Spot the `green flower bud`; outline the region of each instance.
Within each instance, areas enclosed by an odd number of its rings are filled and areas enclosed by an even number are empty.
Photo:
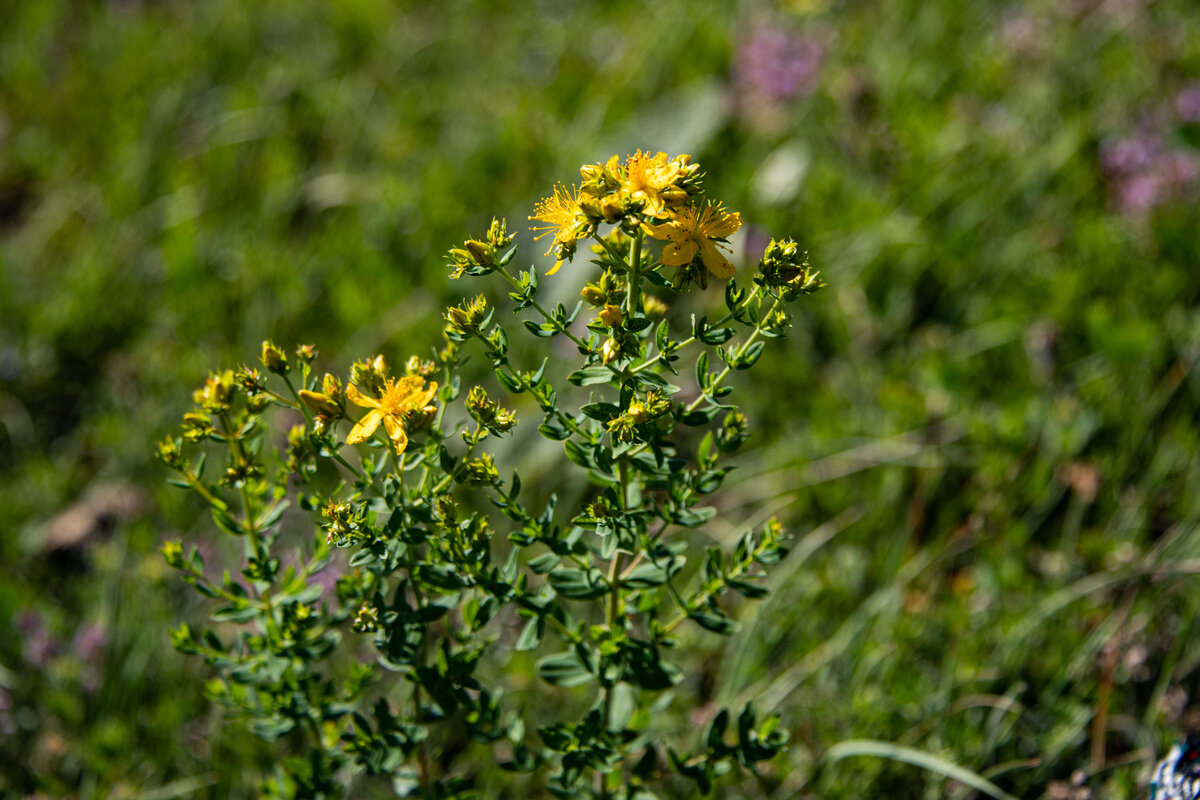
[[[477,486],[495,485],[499,480],[499,473],[495,466],[491,454],[485,453],[478,458],[472,459],[466,464],[466,474],[464,480],[468,485]]]
[[[183,415],[183,434],[190,442],[201,442],[215,432],[215,428],[210,417],[204,413],[190,412]]]
[[[354,362],[351,368],[351,382],[362,391],[378,396],[387,380],[389,373],[386,361],[382,355],[378,355],[371,359],[367,359]]]
[[[164,543],[161,548],[161,552],[167,565],[175,569],[184,569],[184,558],[183,549],[180,541],[176,540],[171,540]]]
[[[187,462],[184,458],[178,441],[171,438],[166,438],[158,443],[156,450],[156,456],[163,464],[170,468],[180,470],[184,468]]]
[[[193,392],[193,399],[206,413],[219,414],[229,411],[232,405],[235,388],[234,376],[232,370],[226,370],[218,374],[210,375],[203,387]]]
[[[283,375],[290,371],[290,367],[288,363],[287,358],[283,351],[270,340],[265,340],[262,345],[261,361],[268,370],[276,374]]]

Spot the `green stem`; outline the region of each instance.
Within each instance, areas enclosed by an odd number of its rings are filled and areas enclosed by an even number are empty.
[[[247,485],[247,481],[244,479],[240,481],[239,492],[243,508],[244,522],[244,527],[256,550],[260,552],[262,550],[254,517],[252,505]],[[219,416],[223,426],[222,434],[226,438],[235,461],[239,466],[246,467],[249,463],[241,447],[238,437],[238,432],[233,430],[233,426],[227,413],[222,412]]]
[[[307,426],[311,431],[313,420],[312,413],[299,395],[297,391],[286,373],[280,373],[289,391],[295,400],[296,405],[305,417]]]
[[[614,555],[610,564],[608,577],[609,593],[605,619],[608,630],[613,631],[617,624],[620,608],[620,576],[623,554],[618,550]],[[618,467],[620,490],[621,510],[624,515],[628,513],[628,497],[629,473],[627,460],[621,458]],[[614,697],[614,687],[606,684],[603,688],[603,724],[605,731],[609,728]],[[602,777],[602,796],[607,796]]]
[[[629,290],[627,296],[627,316],[631,318],[636,314],[640,303],[641,257],[641,249],[644,236],[644,232],[640,228],[633,239],[630,252],[629,265],[630,277]]]
[[[419,779],[423,797],[430,798],[429,756],[424,738],[418,745],[418,757]],[[414,675],[413,693],[414,721],[420,724],[421,720],[421,687],[418,676]],[[412,570],[410,565],[409,571],[410,583],[419,612],[425,605],[425,599],[416,582],[412,577]],[[417,666],[423,666],[426,658],[426,648],[430,637],[427,630],[426,635],[422,637],[417,656]]]
[[[498,371],[502,371],[516,384],[534,395],[533,387],[509,364],[501,364],[493,368]],[[555,407],[552,412],[556,417],[568,430],[577,435],[587,438],[587,433],[581,428],[575,420]],[[472,334],[490,348],[491,345],[479,331]]]
[[[660,352],[630,370],[631,375],[639,373],[659,362],[666,353]],[[756,298],[761,288],[757,284],[744,301],[739,305],[739,309],[744,308]],[[721,326],[735,318],[734,312],[729,311],[722,318],[711,324],[712,329]],[[671,352],[676,353],[695,342],[697,338],[693,335],[680,342]]]
[[[556,326],[557,330],[568,337],[569,339],[586,352],[589,348],[585,342],[575,335],[564,325],[559,322],[536,301],[530,298],[530,303],[532,307],[539,312],[546,321]],[[522,287],[515,277],[504,268],[497,269],[507,281],[516,289],[520,291]]]
[[[327,446],[327,449],[335,460],[347,469],[361,482],[365,485],[373,485],[373,480],[369,480],[364,472],[355,467],[342,456],[338,450],[336,450],[331,446]]]
[[[738,361],[743,357],[753,343],[758,339],[762,332],[761,323],[751,333],[738,349],[732,361]],[[714,390],[719,387],[732,371],[733,367],[727,364],[714,380],[711,388]],[[706,398],[703,393],[685,408],[687,412],[695,411]],[[763,319],[769,318],[774,312],[781,301],[777,298],[770,310]]]
[[[617,251],[607,239],[598,235],[593,235],[592,238],[601,245],[616,262],[623,262],[625,257],[618,251]]]

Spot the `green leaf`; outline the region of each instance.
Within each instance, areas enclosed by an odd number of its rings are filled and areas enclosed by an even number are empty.
[[[726,582],[729,587],[738,592],[749,599],[760,599],[765,597],[769,594],[769,590],[765,587],[742,580],[738,579],[730,578]]]
[[[661,565],[647,562],[637,565],[621,583],[635,589],[647,589],[664,584],[668,577],[666,570]]]
[[[694,611],[688,616],[702,627],[710,631],[723,635],[732,635],[738,628],[738,624],[725,614],[711,611]]]
[[[593,457],[593,453],[592,449],[584,446],[573,440],[566,440],[564,443],[565,452],[567,456],[573,463],[586,468],[595,468],[597,465]]]
[[[240,536],[245,532],[241,524],[224,510],[214,507],[212,509],[212,515],[219,529],[226,533],[236,536]]]
[[[507,373],[505,370],[497,370],[495,374],[498,381],[513,394],[520,394],[526,389],[520,379]]]
[[[607,422],[621,414],[621,410],[616,404],[605,402],[598,402],[585,405],[580,409],[585,415],[592,419],[602,422]]]
[[[642,317],[633,317],[626,320],[624,326],[626,330],[636,333],[648,328],[653,323],[648,318]]]
[[[555,567],[562,560],[560,555],[552,552],[548,552],[531,559],[528,563],[529,568],[537,574],[545,574]]]
[[[672,395],[680,392],[680,387],[670,383],[660,375],[651,371],[644,371],[634,376],[638,383],[642,385],[648,386],[662,390],[665,394]]]
[[[516,651],[527,651],[536,649],[539,645],[544,631],[545,623],[541,617],[535,617],[528,620],[514,647]]]
[[[725,343],[734,336],[734,330],[730,328],[712,328],[707,330],[697,338],[705,344],[716,346]]]
[[[566,440],[571,436],[571,432],[559,422],[557,418],[552,418],[548,419],[538,427],[539,433],[546,438],[553,440],[560,441]]]
[[[672,516],[672,522],[681,526],[693,528],[698,527],[713,518],[716,514],[716,509],[712,507],[702,507],[694,509],[678,509]]]
[[[548,575],[548,579],[551,585],[559,595],[572,599],[594,599],[606,594],[608,590],[608,585],[600,571],[594,568],[589,568],[586,572],[581,569],[558,569],[551,571]]]
[[[758,341],[751,344],[744,354],[740,357],[734,365],[736,370],[745,370],[751,368],[759,359],[765,347],[765,342]]]
[[[886,758],[910,764],[952,779],[999,800],[1018,800],[977,773],[933,754],[907,747],[886,742],[870,740],[849,740],[834,745],[825,753],[825,760],[831,763],[854,756],[868,756]]]
[[[585,387],[591,385],[606,384],[614,379],[613,374],[609,368],[604,366],[590,366],[573,372],[568,376],[567,380],[577,386]]]
[[[571,687],[581,685],[595,679],[572,650],[541,659],[537,664],[538,674],[543,680],[554,685],[565,687]]]

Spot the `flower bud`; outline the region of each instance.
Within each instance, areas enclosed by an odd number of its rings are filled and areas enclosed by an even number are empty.
[[[496,264],[496,257],[494,249],[488,244],[472,239],[465,242],[465,248],[477,265],[483,267],[494,267]]]
[[[205,411],[212,414],[220,414],[229,411],[232,405],[235,384],[232,370],[226,370],[218,374],[210,375],[203,386],[193,393],[193,400]]]
[[[255,392],[247,396],[246,401],[248,411],[253,414],[261,414],[271,405],[271,396],[262,392]]]
[[[238,385],[245,391],[249,393],[261,392],[265,390],[265,382],[261,374],[258,370],[243,364],[236,373],[235,378]]]
[[[580,197],[579,204],[579,208],[588,219],[594,223],[600,221],[604,216],[601,203],[593,196],[585,194]]]
[[[603,364],[607,364],[614,360],[620,353],[619,345],[614,338],[610,337],[604,341],[601,347],[601,360]]]
[[[331,417],[322,413],[318,413],[314,418],[313,423],[313,431],[316,436],[325,436],[330,432],[333,421]]]
[[[605,170],[603,166],[599,164],[587,164],[580,167],[581,180],[585,183],[592,182],[599,182],[604,180]]]
[[[322,393],[326,396],[333,402],[340,405],[343,401],[344,395],[344,388],[341,379],[329,373],[325,373],[322,379]]]
[[[215,430],[211,418],[205,414],[194,412],[190,412],[183,415],[183,436],[193,442],[199,442],[209,437]]]
[[[472,459],[466,464],[466,474],[464,480],[469,485],[476,486],[495,485],[499,480],[499,474],[494,464],[491,454],[485,453],[478,458]]]
[[[405,362],[405,375],[419,375],[422,377],[428,378],[436,372],[437,366],[435,362],[430,360],[423,360],[414,354]]]
[[[262,345],[261,361],[266,368],[271,372],[281,375],[288,373],[290,369],[286,356],[283,351],[270,340],[265,340]]]
[[[733,452],[739,449],[749,435],[747,420],[742,411],[734,410],[725,415],[721,425],[716,431],[716,441],[719,449],[723,452]]]
[[[353,630],[358,633],[369,633],[378,630],[378,609],[365,603],[360,607],[353,624]]]
[[[480,427],[491,433],[498,435],[510,432],[517,422],[516,413],[502,407],[488,396],[482,386],[475,386],[469,392],[465,404],[467,411]]]
[[[388,374],[388,369],[386,361],[382,355],[378,355],[372,359],[356,361],[351,366],[351,382],[362,391],[378,396],[387,380]]]
[[[311,363],[317,357],[318,353],[316,346],[309,344],[303,344],[297,346],[295,353],[298,358],[305,363]]]
[[[486,299],[482,294],[472,299],[465,300],[457,306],[453,306],[447,309],[444,316],[448,323],[449,332],[461,338],[467,338],[480,332],[482,327],[490,321],[491,314]]]
[[[186,464],[178,441],[171,438],[166,438],[159,442],[156,448],[156,456],[166,466],[173,469],[182,469]]]
[[[607,327],[612,328],[618,327],[621,323],[623,316],[619,306],[608,304],[601,309],[597,317],[601,323]]]
[[[669,308],[665,302],[657,297],[643,293],[642,300],[642,304],[643,312],[648,319],[655,320],[662,319],[666,314]]]
[[[592,306],[597,307],[607,304],[607,294],[594,284],[588,283],[581,291],[581,297]]]
[[[615,196],[610,195],[604,198],[600,205],[601,214],[605,221],[611,223],[615,223],[621,220],[625,216],[625,211],[622,205]]]
[[[341,416],[343,412],[341,407],[331,398],[325,394],[307,390],[300,390],[298,393],[301,399],[307,407],[316,413],[325,415],[331,418]]]
[[[505,219],[501,218],[493,218],[490,224],[487,236],[488,244],[495,248],[501,248],[505,247],[512,242],[514,235],[507,234],[507,224]]]
[[[185,564],[183,549],[180,541],[176,540],[170,540],[163,543],[160,551],[162,554],[167,565],[175,569],[183,569]]]

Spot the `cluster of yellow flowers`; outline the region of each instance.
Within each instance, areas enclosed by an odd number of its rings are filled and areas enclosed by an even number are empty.
[[[595,235],[600,223],[617,224],[632,234],[639,229],[653,238],[669,242],[664,249],[661,260],[664,266],[686,266],[698,262],[716,277],[726,280],[734,274],[734,267],[720,250],[727,238],[741,227],[740,215],[705,197],[699,187],[700,168],[687,154],[672,158],[662,152],[652,155],[639,150],[622,163],[616,154],[603,164],[591,164],[581,167],[582,184],[578,187],[556,186],[552,195],[538,203],[530,219],[546,224],[532,228],[542,238],[553,233],[553,242],[546,255],[556,255],[556,264],[549,274],[556,272],[564,262],[573,258],[579,240]]]
[[[320,392],[302,389],[298,393],[301,400],[317,415],[316,426],[319,431],[326,431],[335,420],[349,415],[343,398],[362,408],[369,409],[356,423],[345,439],[348,445],[359,444],[371,438],[382,423],[388,438],[398,456],[407,448],[409,434],[429,426],[438,410],[433,401],[439,384],[425,379],[433,367],[432,363],[423,363],[414,357],[406,365],[406,375],[397,379],[390,376],[386,362],[381,355],[369,360],[356,362],[352,370],[351,382],[344,387],[334,376],[326,375]]]

